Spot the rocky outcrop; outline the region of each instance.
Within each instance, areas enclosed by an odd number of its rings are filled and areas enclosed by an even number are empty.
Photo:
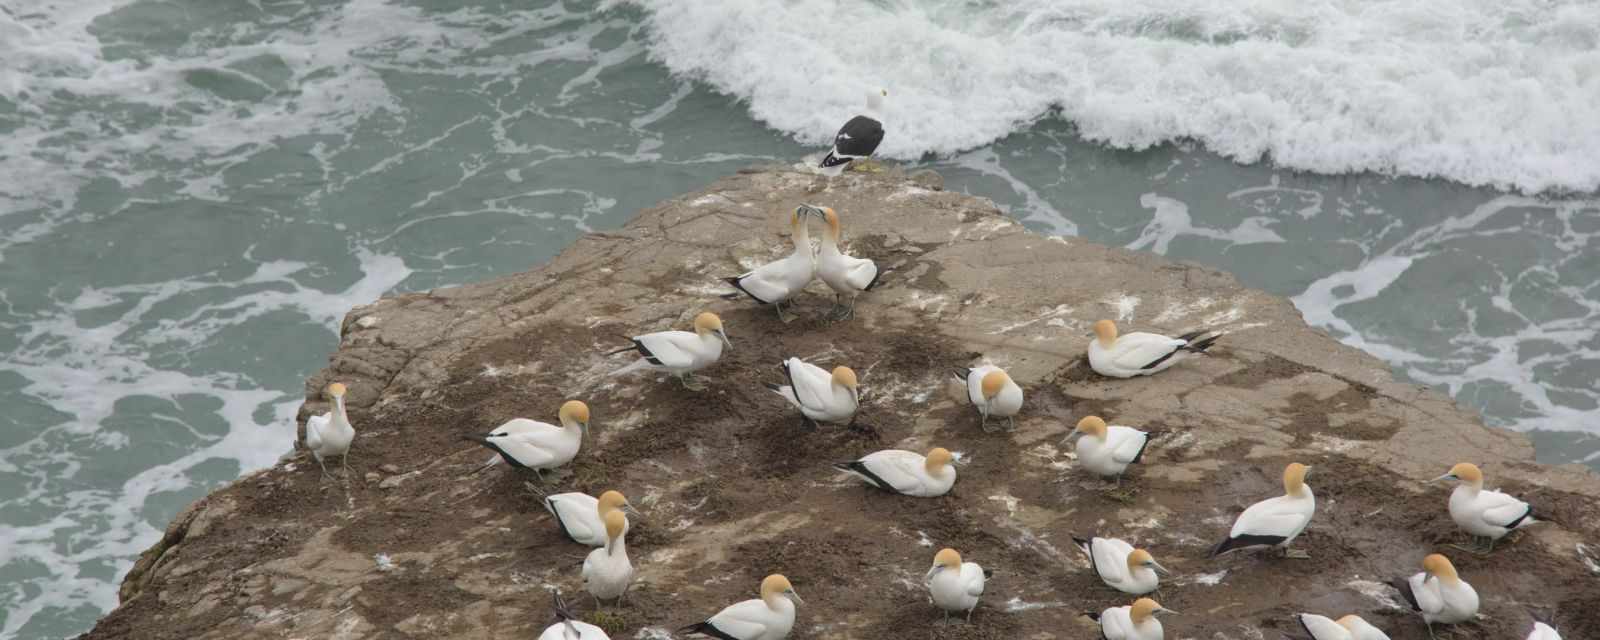
[[[391,297],[350,312],[330,367],[307,382],[306,414],[327,410],[315,392],[334,379],[346,383],[358,436],[347,477],[329,481],[301,454],[219,490],[184,513],[127,578],[121,605],[88,638],[531,638],[548,622],[547,589],[558,585],[617,638],[655,638],[753,593],[764,574],[783,571],[806,599],[794,638],[1090,638],[1096,633],[1079,614],[1130,600],[1098,584],[1068,536],[1094,532],[1136,540],[1179,575],[1163,587],[1162,603],[1185,614],[1168,621],[1169,638],[1276,638],[1296,632],[1291,612],[1360,613],[1399,640],[1428,637],[1421,624],[1381,582],[1417,570],[1422,555],[1443,548],[1484,597],[1484,619],[1465,628],[1466,637],[1523,637],[1531,606],[1572,630],[1600,628],[1596,525],[1600,481],[1580,467],[1540,467],[1523,436],[1489,428],[1435,391],[1395,381],[1384,364],[1305,325],[1292,305],[1205,267],[1027,231],[984,200],[938,190],[938,175],[823,178],[782,170],[752,170],[642,212],[626,228],[588,235],[543,268],[479,284]],[[598,614],[582,591],[577,571],[585,550],[563,540],[528,486],[536,480],[501,466],[472,476],[487,454],[459,438],[519,416],[549,420],[566,398],[584,398],[594,410],[594,429],[576,463],[551,478],[546,491],[622,489],[646,513],[628,538],[641,578],[627,606]],[[822,321],[830,297],[820,283],[798,302],[803,319],[780,325],[770,309],[720,298],[720,279],[785,252],[788,214],[800,202],[830,205],[844,218],[850,250],[894,269],[845,324]],[[1556,519],[1483,558],[1446,548],[1462,539],[1447,517],[1445,488],[1420,483],[1462,460],[1478,462],[1495,483],[1532,501]],[[1292,459],[1311,463],[1320,509],[1302,544],[1312,560],[1205,555],[1243,506],[1279,491],[1280,469]],[[720,312],[734,344],[700,394],[652,377],[606,377],[628,357],[604,355],[640,332],[683,327],[704,308]],[[1138,329],[1222,328],[1230,332],[1210,353],[1150,379],[1110,380],[1092,374],[1081,359],[1091,322],[1106,316]],[[778,381],[777,362],[789,355],[855,367],[866,395],[862,418],[873,432],[827,427],[810,432],[761,382]],[[889,446],[922,450],[939,444],[972,458],[950,496],[922,501],[874,492],[834,472],[829,464]],[[1058,441],[1086,413],[1161,432],[1120,493],[1081,473]],[[971,625],[941,625],[919,582],[939,546],[951,546],[997,572]],[[1028,392],[1026,409],[1012,432],[985,433],[947,371],[986,359],[1006,367]]]

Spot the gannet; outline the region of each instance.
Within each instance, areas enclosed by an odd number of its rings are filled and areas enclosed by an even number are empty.
[[[881,114],[883,99],[887,97],[886,89],[868,93],[866,109],[862,115],[855,116],[845,123],[836,134],[834,146],[821,161],[819,166],[821,173],[830,176],[840,175],[853,161],[865,159],[873,154],[884,137]]]
[[[1310,558],[1306,552],[1289,550],[1289,545],[1307,526],[1315,512],[1315,498],[1311,488],[1303,481],[1311,467],[1298,463],[1290,463],[1282,474],[1285,495],[1257,502],[1245,510],[1237,519],[1227,539],[1218,544],[1211,553],[1212,557],[1231,550],[1256,546],[1276,546],[1283,549],[1285,557],[1298,558]]]
[[[1019,412],[1024,400],[1023,391],[1004,370],[992,365],[986,365],[956,370],[955,376],[967,386],[969,399],[980,415],[982,428],[988,432],[987,421],[992,416],[1006,418],[1008,428],[1014,428],[1014,416]]]
[[[579,620],[567,607],[560,595],[559,591],[554,591],[554,612],[557,622],[546,628],[539,636],[537,640],[610,640],[609,636],[599,627]]]
[[[335,407],[328,413],[307,417],[304,443],[321,467],[323,474],[328,476],[324,461],[326,457],[341,456],[341,465],[347,469],[348,453],[356,433],[348,419],[343,399],[346,392],[345,385],[335,382],[327,386],[326,393],[331,399]]]
[[[806,213],[821,218],[827,225],[817,257],[816,273],[836,294],[833,319],[841,321],[853,316],[853,307],[859,294],[871,290],[877,285],[882,274],[873,260],[849,256],[841,252],[838,245],[841,238],[840,219],[832,208],[802,204],[801,208]]]
[[[1335,621],[1324,616],[1307,613],[1295,614],[1296,619],[1313,640],[1391,640],[1384,632],[1368,623],[1358,615],[1347,615]]]
[[[1413,575],[1408,579],[1396,580],[1392,583],[1415,611],[1421,612],[1431,636],[1433,623],[1455,624],[1472,619],[1476,615],[1479,605],[1479,598],[1472,586],[1459,578],[1455,569],[1448,559],[1440,554],[1432,554],[1423,559],[1424,571]]]
[[[1155,561],[1147,551],[1135,548],[1121,539],[1097,537],[1085,539],[1074,536],[1073,540],[1090,560],[1092,568],[1106,585],[1128,594],[1141,595],[1155,591],[1159,585],[1158,572],[1170,575],[1169,571]]]
[[[1119,336],[1115,323],[1110,320],[1100,320],[1094,324],[1095,339],[1090,342],[1088,349],[1088,359],[1094,371],[1107,377],[1126,378],[1157,373],[1166,369],[1194,353],[1202,353],[1223,335],[1218,333],[1202,338],[1213,332],[1203,330],[1189,333],[1176,338],[1151,333],[1135,332]]]
[[[924,578],[935,605],[944,611],[946,621],[951,612],[965,612],[968,623],[983,591],[986,579],[992,575],[976,563],[962,561],[960,554],[955,549],[945,548],[938,552],[931,567]]]
[[[743,601],[725,608],[705,621],[679,629],[680,633],[695,633],[723,640],[785,640],[795,623],[796,604],[804,604],[786,578],[778,573],[765,578],[761,583],[760,598]]]
[[[1114,477],[1120,487],[1120,480],[1128,465],[1139,462],[1148,443],[1148,433],[1124,426],[1108,426],[1102,418],[1095,416],[1086,416],[1079,421],[1073,433],[1068,436],[1066,440],[1077,439],[1076,450],[1079,464],[1088,470],[1103,477]]]
[[[781,363],[788,385],[767,384],[766,386],[801,411],[805,425],[814,428],[816,422],[840,423],[853,421],[858,407],[859,397],[857,377],[853,370],[844,366],[835,367],[831,372],[806,362],[797,357],[791,357]]]
[[[642,369],[665,371],[678,377],[684,387],[691,390],[705,389],[704,384],[692,380],[694,373],[718,361],[725,346],[732,348],[718,315],[703,311],[694,318],[694,333],[677,330],[657,332],[632,337],[634,346],[607,353],[611,355],[636,350],[641,358],[609,375],[619,375]]]
[[[542,471],[557,468],[570,462],[578,453],[583,436],[588,427],[590,412],[586,403],[571,399],[562,405],[558,413],[561,427],[524,418],[518,418],[508,421],[485,436],[463,435],[464,439],[475,441],[494,451],[496,455],[490,457],[483,468],[495,465],[502,460],[515,467],[533,469],[542,481]]]
[[[580,492],[561,493],[544,497],[543,505],[555,518],[559,528],[565,536],[577,543],[593,547],[604,547],[607,541],[604,518],[607,513],[615,509],[619,509],[638,518],[638,513],[631,505],[623,494],[614,490],[608,490],[596,498]],[[624,533],[630,524],[624,520]]]
[[[790,323],[796,316],[784,314],[782,303],[806,287],[816,274],[816,261],[810,241],[803,204],[791,216],[791,235],[794,249],[790,256],[766,264],[736,277],[722,279],[760,304],[774,304],[780,321]],[[737,297],[737,292],[723,296],[727,298]]]
[[[1163,607],[1151,598],[1139,598],[1132,605],[1109,608],[1098,614],[1090,612],[1085,615],[1099,622],[1103,639],[1108,640],[1162,640],[1164,634],[1161,622],[1156,617],[1157,613],[1177,614],[1177,612]]]
[[[926,456],[903,450],[886,450],[875,452],[855,461],[834,464],[837,469],[856,475],[875,487],[888,491],[914,497],[936,497],[944,495],[951,489],[958,475],[954,465],[963,463],[955,458],[953,454],[945,449],[935,447]]]
[[[1532,508],[1528,503],[1498,491],[1483,489],[1483,474],[1477,466],[1469,463],[1460,463],[1453,466],[1449,472],[1430,481],[1455,480],[1460,482],[1452,492],[1448,504],[1448,509],[1452,519],[1463,530],[1472,536],[1480,552],[1492,551],[1495,543],[1512,531],[1536,523]],[[1487,540],[1487,545],[1482,544],[1479,540]]]
[[[605,515],[604,519],[607,542],[605,546],[592,550],[585,560],[581,572],[586,589],[596,600],[597,605],[602,600],[622,600],[634,576],[634,568],[627,555],[625,539],[627,519],[620,509],[614,509]]]
[[[1561,640],[1560,636],[1555,629],[1545,623],[1536,621],[1532,631],[1526,640]]]

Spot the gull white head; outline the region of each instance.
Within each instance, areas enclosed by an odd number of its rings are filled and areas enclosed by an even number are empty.
[[[714,334],[720,338],[726,346],[731,348],[731,344],[723,328],[723,324],[719,316],[711,312],[702,312],[696,316],[694,323],[694,327],[696,334],[702,336]]]
[[[618,510],[612,510],[604,516],[604,522],[607,536],[606,549],[608,554],[613,552],[614,546],[623,534],[627,526],[627,522],[626,517],[622,511]]]
[[[981,381],[981,391],[984,398],[988,399],[992,399],[1002,391],[1006,383],[1011,381],[1007,373],[1002,370],[996,370],[990,372],[983,377]]]
[[[882,113],[884,101],[888,94],[886,89],[881,88],[874,91],[869,91],[867,94],[866,115],[876,117]]]
[[[962,558],[958,551],[951,548],[945,548],[937,552],[932,566],[925,576],[925,581],[931,581],[940,571],[947,570],[953,570],[959,573],[962,563]]]
[[[569,400],[561,406],[558,414],[562,427],[577,426],[582,434],[587,432],[590,415],[589,407],[581,401],[575,400]]]
[[[1311,467],[1297,462],[1286,466],[1283,476],[1283,483],[1286,495],[1296,497],[1304,496],[1305,478]]]
[[[1114,345],[1118,337],[1118,330],[1114,321],[1108,319],[1104,319],[1096,322],[1093,326],[1093,332],[1102,347],[1109,348]]]
[[[779,598],[787,598],[797,604],[804,605],[803,601],[795,591],[787,578],[780,574],[773,574],[766,577],[761,584],[761,598],[770,607],[775,607]]]
[[[597,511],[603,518],[611,512],[619,509],[628,515],[643,519],[621,492],[614,490],[608,490],[600,495],[597,501]]]
[[[1139,598],[1130,606],[1130,618],[1135,625],[1138,625],[1149,619],[1157,613],[1179,614],[1176,611],[1164,608],[1155,600],[1148,598]]]
[[[1453,466],[1449,472],[1428,482],[1435,482],[1443,480],[1456,480],[1467,484],[1476,489],[1481,489],[1483,484],[1483,475],[1480,469],[1474,464],[1463,462]]]
[[[1091,415],[1081,419],[1076,426],[1075,430],[1064,439],[1062,443],[1086,436],[1090,436],[1105,439],[1108,427],[1105,421],[1101,417]]]
[[[1426,574],[1437,577],[1441,582],[1448,583],[1458,582],[1459,578],[1453,564],[1444,555],[1435,553],[1425,557],[1422,564]]]
[[[1150,553],[1142,549],[1136,549],[1127,557],[1127,567],[1130,572],[1140,568],[1149,568],[1161,574],[1170,576],[1171,572],[1166,569],[1154,560]]]

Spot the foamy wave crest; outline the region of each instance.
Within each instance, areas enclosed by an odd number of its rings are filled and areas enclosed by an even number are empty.
[[[1406,0],[1299,3],[1168,0],[887,0],[876,2],[849,0],[633,0],[613,3],[642,7],[651,30],[650,53],[676,73],[691,76],[747,101],[753,116],[808,143],[825,144],[843,121],[861,108],[866,90],[888,87],[883,154],[903,158],[949,153],[984,145],[1051,113],[1068,119],[1090,140],[1133,150],[1189,138],[1237,162],[1271,161],[1288,168],[1324,173],[1383,172],[1534,191],[1600,188],[1600,4],[1584,0]]]

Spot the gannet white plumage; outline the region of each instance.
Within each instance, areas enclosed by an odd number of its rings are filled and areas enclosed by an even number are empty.
[[[1193,332],[1174,338],[1153,333],[1137,332],[1119,335],[1115,322],[1101,319],[1093,325],[1095,337],[1088,345],[1088,358],[1092,369],[1101,375],[1118,378],[1128,378],[1158,373],[1196,353],[1202,353],[1223,335],[1204,330]]]
[[[784,313],[782,304],[808,285],[816,274],[816,262],[809,236],[808,217],[802,204],[791,216],[791,236],[794,248],[789,256],[766,264],[736,277],[722,279],[758,303],[774,305],[780,320],[785,323],[791,322],[795,317]],[[737,292],[723,296],[727,298],[737,297]]]
[[[1098,614],[1092,612],[1084,614],[1099,622],[1103,640],[1162,640],[1164,635],[1162,624],[1156,617],[1157,613],[1177,614],[1177,612],[1163,607],[1151,598],[1139,598],[1132,605],[1109,608]]]
[[[840,175],[852,162],[870,157],[882,141],[884,134],[881,115],[883,99],[887,97],[886,89],[868,93],[866,109],[863,114],[855,116],[845,123],[836,134],[834,146],[819,164],[820,173],[831,176]]]
[[[1545,623],[1536,621],[1533,629],[1526,640],[1562,640],[1561,637],[1555,629]]]
[[[609,636],[600,628],[592,624],[580,620],[568,609],[559,592],[554,591],[554,612],[557,622],[548,627],[539,635],[538,640],[610,640]]]
[[[638,513],[623,494],[615,490],[607,490],[597,498],[580,492],[569,492],[546,496],[543,501],[544,506],[554,517],[563,535],[580,544],[593,547],[604,547],[608,541],[604,517],[612,510],[619,509],[638,518]],[[624,519],[624,533],[631,523]]]
[[[1472,619],[1479,609],[1479,598],[1474,588],[1459,577],[1452,563],[1442,554],[1431,554],[1423,559],[1424,570],[1403,580],[1396,580],[1392,583],[1414,610],[1421,613],[1432,637],[1432,623],[1455,624]]]
[[[788,579],[778,573],[765,578],[761,583],[760,598],[743,601],[727,607],[704,621],[679,629],[680,633],[696,633],[723,640],[785,640],[795,623],[796,604],[805,604],[793,588]]]
[[[325,414],[309,416],[306,421],[304,444],[311,452],[326,476],[325,459],[332,456],[341,456],[341,465],[347,467],[348,455],[355,433],[346,413],[344,398],[347,390],[345,385],[336,382],[326,386],[326,394],[331,398],[334,405],[332,410]]]
[[[1357,615],[1346,615],[1336,621],[1320,615],[1307,613],[1295,614],[1296,619],[1313,640],[1391,640],[1383,631],[1373,626]]]
[[[879,282],[882,274],[874,260],[854,257],[841,252],[839,245],[842,235],[839,217],[833,208],[801,205],[805,213],[819,217],[826,225],[821,245],[817,255],[817,274],[836,294],[833,319],[844,320],[852,316],[856,299],[860,293],[872,290]]]
[[[719,316],[710,312],[703,312],[694,317],[694,332],[672,330],[652,333],[632,337],[633,346],[607,353],[611,355],[636,350],[641,358],[609,375],[620,375],[643,369],[664,371],[678,377],[684,387],[691,390],[705,389],[704,384],[692,380],[694,373],[719,361],[724,346],[732,348]]]
[[[1024,392],[1002,368],[986,364],[975,367],[956,370],[955,377],[966,385],[969,399],[980,415],[981,425],[987,432],[987,422],[990,417],[1006,417],[1008,428],[1014,428],[1014,417],[1020,410],[1024,401]]]
[[[938,552],[931,567],[925,577],[925,582],[936,606],[943,610],[947,620],[951,612],[966,612],[966,619],[970,623],[972,613],[975,609],[984,590],[986,579],[992,575],[975,562],[963,562],[961,555],[955,549],[945,548]]]
[[[1229,537],[1217,545],[1211,553],[1212,557],[1231,550],[1259,546],[1275,546],[1283,549],[1285,557],[1309,558],[1304,551],[1291,551],[1289,547],[1293,540],[1304,531],[1315,513],[1315,497],[1310,487],[1305,484],[1305,477],[1311,467],[1298,463],[1291,463],[1284,469],[1283,480],[1285,495],[1257,502],[1240,514],[1230,532]]]
[[[596,599],[597,604],[603,600],[622,600],[634,577],[634,568],[627,554],[625,536],[628,523],[626,517],[620,509],[614,509],[605,515],[604,519],[607,542],[605,546],[592,550],[586,558],[581,571],[586,590]]]
[[[1148,551],[1136,548],[1121,539],[1096,537],[1086,539],[1074,536],[1073,540],[1089,559],[1091,567],[1106,585],[1128,594],[1141,595],[1155,591],[1159,585],[1158,573],[1171,574],[1167,569],[1155,561]]]
[[[816,422],[838,423],[853,422],[859,403],[858,381],[855,372],[847,366],[836,366],[831,372],[806,362],[797,357],[791,357],[781,363],[788,385],[766,384],[768,388],[786,400],[800,411],[807,426],[814,427]]]
[[[1452,480],[1460,482],[1450,495],[1448,509],[1452,519],[1462,530],[1473,536],[1474,541],[1487,540],[1487,545],[1479,544],[1480,549],[1492,552],[1495,542],[1513,531],[1538,522],[1534,517],[1532,507],[1526,502],[1501,492],[1483,489],[1484,478],[1480,468],[1470,463],[1460,463],[1453,466],[1449,472],[1430,481]]]
[[[558,413],[560,426],[523,418],[511,419],[486,435],[463,435],[464,439],[475,441],[496,453],[488,459],[483,468],[497,464],[502,460],[514,467],[532,469],[542,480],[542,471],[554,469],[566,464],[576,457],[590,419],[590,410],[584,402],[570,399],[562,405]]]
[[[1097,416],[1086,416],[1079,421],[1074,431],[1067,439],[1077,439],[1076,448],[1078,463],[1086,469],[1103,477],[1114,477],[1120,486],[1121,478],[1128,465],[1139,462],[1147,446],[1149,437],[1145,432],[1125,426],[1108,426],[1103,419]]]
[[[925,456],[909,451],[894,449],[875,452],[855,461],[834,464],[837,469],[856,475],[873,486],[886,491],[914,497],[936,497],[944,495],[950,490],[957,478],[956,464],[960,463],[951,452],[943,448],[935,447]]]

